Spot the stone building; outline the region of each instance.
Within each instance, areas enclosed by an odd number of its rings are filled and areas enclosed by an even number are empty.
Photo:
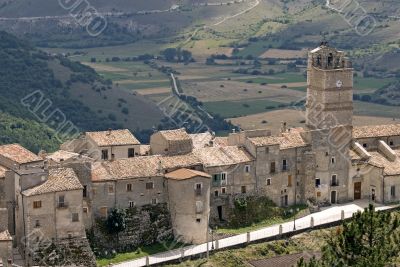
[[[110,130],[105,131],[93,132],[88,132],[76,139],[66,142],[61,146],[61,150],[87,155],[96,160],[112,160],[122,158],[129,158],[142,155],[142,151],[140,142],[136,138],[128,129],[120,130]]]
[[[157,154],[174,155],[190,153],[193,148],[193,141],[189,134],[187,133],[185,129],[181,128],[181,129],[162,131],[160,131],[152,135],[150,141],[150,150],[153,155]]]
[[[210,202],[210,175],[206,173],[194,170],[186,169],[178,169],[178,170],[165,174],[166,182],[166,188],[168,201],[168,207],[170,212],[174,234],[177,237],[182,237],[181,242],[199,244],[207,241],[207,235],[209,224]],[[183,201],[182,197],[183,195],[185,199]]]
[[[268,129],[233,132],[227,137],[215,137],[212,133],[189,134],[183,129],[160,131],[152,134],[149,145],[140,144],[129,130],[113,130],[98,132],[89,132],[77,139],[62,145],[60,150],[50,154],[41,153],[41,158],[16,144],[0,146],[0,212],[8,214],[6,222],[0,220],[0,247],[3,243],[1,236],[8,242],[10,236],[16,239],[19,246],[25,248],[18,240],[28,237],[28,249],[37,238],[34,233],[36,228],[46,228],[43,237],[64,239],[71,237],[85,239],[84,228],[91,228],[97,218],[104,218],[115,208],[140,208],[144,206],[162,204],[170,213],[175,235],[180,236],[187,242],[200,243],[206,241],[208,224],[228,221],[233,202],[238,197],[256,195],[267,196],[279,206],[286,206],[313,202],[317,204],[335,204],[361,199],[367,199],[381,203],[400,202],[400,125],[387,125],[354,127],[352,123],[353,105],[353,70],[350,62],[341,51],[323,44],[309,53],[305,118],[306,126],[301,128],[289,128],[283,121],[279,134],[273,136]],[[43,213],[44,209],[53,211]]]

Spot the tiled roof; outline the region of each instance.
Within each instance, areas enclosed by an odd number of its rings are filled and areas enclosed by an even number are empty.
[[[181,169],[179,169],[165,175],[166,178],[176,180],[183,180],[190,179],[196,177],[212,178],[211,177],[209,174],[202,172],[194,170],[183,168]]]
[[[250,265],[256,267],[293,267],[297,266],[297,262],[302,258],[307,262],[313,257],[317,259],[321,259],[321,253],[319,252],[301,252],[303,253],[290,254],[276,257],[272,258],[259,260],[255,260],[250,262]]]
[[[159,131],[159,133],[167,140],[173,141],[184,140],[190,140],[191,138],[184,128],[179,129],[171,130]]]
[[[281,150],[285,149],[308,146],[307,145],[307,144],[298,131],[293,131],[295,132],[287,132],[282,134],[282,136],[271,136],[259,137],[249,138],[250,141],[256,146],[262,146],[279,145],[279,146]]]
[[[190,167],[203,164],[202,163],[202,162],[193,152],[184,155],[166,156],[160,156],[161,163],[163,169],[172,169]]]
[[[125,179],[152,177],[163,176],[163,170],[168,170],[195,166],[197,165],[201,165],[201,162],[194,154],[190,153],[185,155],[169,156],[162,156],[158,155],[150,156],[145,156],[123,159],[119,159],[112,161],[107,161],[94,164],[92,168],[92,181],[97,182],[101,181]]]
[[[9,232],[6,230],[7,231],[0,232],[0,241],[12,241],[12,238]]]
[[[48,155],[47,154],[47,158],[52,160],[56,162],[60,162],[63,161],[76,157],[80,156],[79,155],[78,153],[71,152],[63,150],[59,150],[55,152]]]
[[[72,168],[57,168],[55,169],[49,169],[49,175],[47,181],[40,185],[24,191],[23,194],[27,196],[31,196],[55,192],[59,192],[75,190],[84,189]]]
[[[399,175],[400,173],[400,150],[393,150],[396,152],[397,156],[396,160],[392,161],[388,160],[384,155],[376,151],[370,151],[368,152],[372,155],[368,162],[370,164],[377,167],[384,168],[384,174],[387,175]]]
[[[193,146],[195,149],[202,148],[203,148],[210,145],[210,141],[214,138],[213,137],[210,132],[204,132],[206,133],[191,134],[189,135],[191,138],[193,142]]]
[[[130,131],[126,129],[122,130],[111,130],[107,131],[91,132],[86,132],[86,135],[90,137],[98,146],[108,146],[129,145],[135,145],[140,144],[140,143]]]
[[[364,126],[354,127],[353,130],[353,138],[359,139],[360,138],[382,137],[391,136],[400,136],[400,124],[392,124],[388,125],[384,125]]]
[[[7,144],[9,145],[4,145],[0,146],[0,155],[13,161],[19,164],[21,164],[40,161],[43,159],[42,158],[21,146],[22,145],[16,144]]]
[[[228,138],[226,137],[215,137],[213,141],[213,146],[228,146]]]
[[[201,149],[196,150],[193,152],[202,162],[206,167],[219,166],[224,166],[236,164],[240,163],[249,162],[253,160],[253,158],[245,149],[234,146],[228,146],[224,147],[209,147]]]
[[[159,163],[159,156],[145,156],[141,157],[137,157],[124,159],[119,159],[112,161],[108,161],[94,164],[92,171],[92,181],[96,182],[101,181],[113,180],[135,178],[140,178],[149,177],[160,176]]]
[[[0,165],[0,178],[4,178],[5,177],[5,173],[7,170],[8,169]]]

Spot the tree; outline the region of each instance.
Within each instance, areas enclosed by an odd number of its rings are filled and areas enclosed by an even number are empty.
[[[373,206],[371,205],[362,212],[359,212],[354,215],[351,221],[343,223],[341,227],[336,229],[338,230],[326,239],[327,244],[322,249],[322,256],[321,260],[314,260],[308,263],[301,261],[298,263],[298,267],[311,267],[318,266],[322,267],[335,266],[341,267],[348,266],[357,266],[362,267],[367,266],[382,267],[387,266],[399,255],[400,249],[399,243],[400,239],[400,227],[398,214],[382,212],[376,212]]]
[[[183,50],[182,52],[182,56],[183,60],[185,63],[189,63],[192,59],[192,54],[191,52],[187,50]]]
[[[117,234],[121,232],[126,229],[126,214],[125,210],[121,209],[113,209],[107,218],[106,223],[107,230],[109,234]]]
[[[174,61],[177,55],[177,49],[175,48],[168,48],[164,50],[162,54],[164,55],[166,61],[170,61],[168,62]]]

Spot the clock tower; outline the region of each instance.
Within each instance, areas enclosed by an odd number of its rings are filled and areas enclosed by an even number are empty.
[[[340,126],[352,126],[353,104],[353,70],[350,60],[344,56],[344,52],[336,50],[335,48],[329,47],[327,43],[323,42],[321,46],[309,52],[307,75],[307,82],[306,119],[306,126],[310,129],[328,129]]]

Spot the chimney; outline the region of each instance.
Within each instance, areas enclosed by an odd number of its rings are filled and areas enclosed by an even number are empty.
[[[232,130],[232,133],[235,133],[236,131],[236,129],[234,127]]]
[[[281,122],[281,133],[285,133],[287,130],[287,123],[285,122]]]
[[[110,128],[109,127],[107,135],[111,135],[112,129]]]

